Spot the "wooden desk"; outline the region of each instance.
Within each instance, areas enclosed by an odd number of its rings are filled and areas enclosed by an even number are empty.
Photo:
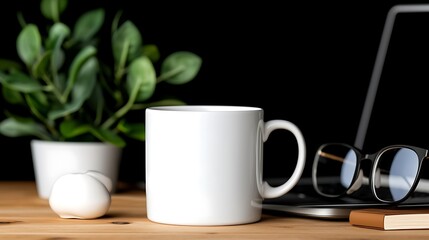
[[[61,219],[51,210],[47,200],[40,199],[37,195],[34,182],[0,182],[0,238],[11,239],[122,239],[130,240],[137,239],[260,239],[268,240],[273,239],[365,239],[429,239],[429,230],[417,230],[385,231],[361,228],[352,226],[346,221],[334,221],[264,215],[260,222],[245,225],[212,227],[178,226],[153,223],[147,219],[145,205],[145,193],[141,190],[122,189],[112,196],[112,203],[107,215],[101,218],[89,220],[69,219]]]

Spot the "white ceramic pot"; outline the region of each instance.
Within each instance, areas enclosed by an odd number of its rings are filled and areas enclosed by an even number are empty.
[[[73,173],[83,173],[89,171],[98,171],[111,179],[112,183],[112,193],[115,193],[120,163],[123,149],[107,143],[95,142],[65,142],[55,141],[31,140],[31,149],[33,161],[37,191],[40,198],[48,199],[53,185],[58,178],[66,174]]]

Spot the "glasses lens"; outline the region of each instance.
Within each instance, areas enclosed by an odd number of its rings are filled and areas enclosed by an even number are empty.
[[[418,171],[419,161],[417,153],[411,149],[402,147],[389,149],[380,154],[377,165],[375,167],[373,175],[373,188],[376,196],[383,201],[392,202],[399,201],[405,198],[416,180]]]
[[[357,165],[357,153],[352,149],[344,145],[326,145],[316,153],[315,164],[315,186],[318,192],[326,196],[336,197],[345,193],[352,184],[354,179]]]

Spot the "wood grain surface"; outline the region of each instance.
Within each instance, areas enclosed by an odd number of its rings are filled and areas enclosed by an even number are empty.
[[[48,239],[52,240],[69,239],[124,239],[128,240],[139,239],[262,239],[266,240],[273,239],[369,239],[429,239],[429,230],[411,230],[387,231],[363,228],[350,225],[348,221],[337,221],[310,219],[288,216],[263,215],[261,221],[250,224],[230,226],[179,226],[154,223],[147,219],[145,205],[145,194],[143,190],[126,186],[118,188],[118,192],[112,195],[112,204],[107,214],[101,218],[88,220],[70,219],[63,219],[57,216],[50,208],[47,200],[41,199],[37,196],[36,189],[34,182],[0,182],[0,239]]]

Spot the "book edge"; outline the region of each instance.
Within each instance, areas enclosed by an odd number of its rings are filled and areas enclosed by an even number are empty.
[[[389,209],[383,213],[383,209],[359,209],[357,210],[351,210],[349,217],[349,223],[356,226],[375,229],[390,230],[401,230],[424,229],[429,229],[429,221],[427,221],[429,218],[429,209],[425,209],[421,214],[417,211],[404,211],[404,213],[398,212]],[[410,217],[413,221],[411,225],[409,221]],[[416,216],[418,217],[416,221]]]

